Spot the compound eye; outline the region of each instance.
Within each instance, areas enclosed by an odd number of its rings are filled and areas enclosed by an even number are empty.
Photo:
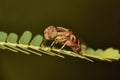
[[[76,39],[74,35],[71,35],[71,40],[73,41],[77,40]]]

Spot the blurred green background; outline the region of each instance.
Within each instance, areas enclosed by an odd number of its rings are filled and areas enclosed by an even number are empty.
[[[43,30],[49,25],[62,26],[70,29],[77,35],[82,39],[91,47],[96,48],[94,49],[101,48],[105,49],[108,47],[112,47],[120,49],[120,4],[119,0],[0,0],[0,31],[4,31],[8,33],[10,32],[14,32],[20,35],[26,30],[30,30],[33,34],[33,36],[37,34],[43,34]],[[57,79],[64,80],[106,80],[111,79],[118,80],[120,79],[119,75],[120,67],[120,61],[111,63],[105,62],[97,61],[93,63],[83,60],[70,57],[66,56],[66,57],[67,58],[63,59],[57,57],[53,57],[46,55],[42,57],[41,57],[34,55],[30,55],[30,56],[20,53],[16,53],[9,51],[0,50],[0,80],[59,80]]]

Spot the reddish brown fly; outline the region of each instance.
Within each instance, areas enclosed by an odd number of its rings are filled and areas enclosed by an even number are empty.
[[[61,27],[49,26],[44,30],[44,36],[45,40],[53,40],[53,41],[50,47],[52,48],[53,45],[58,43],[62,44],[62,47],[60,48],[61,50],[66,46],[67,46],[71,47],[73,51],[79,53],[81,49],[80,44],[80,42],[78,38],[73,34],[71,30]]]

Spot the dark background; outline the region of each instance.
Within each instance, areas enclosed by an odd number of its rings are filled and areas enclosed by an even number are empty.
[[[113,47],[119,49],[120,49],[120,4],[119,0],[0,0],[0,31],[4,31],[8,33],[10,32],[14,32],[20,35],[26,30],[30,30],[33,34],[33,36],[37,34],[43,34],[43,30],[49,25],[62,26],[70,29],[77,35],[82,39],[91,47],[96,48],[94,49],[101,48],[105,49],[108,47]],[[66,56],[66,58],[62,59],[58,57],[53,57],[46,55],[42,57],[37,56],[35,55],[31,55],[29,56],[22,53],[16,53],[9,51],[0,50],[0,80],[59,80],[57,79],[64,80],[115,80],[119,80],[120,78],[120,72],[119,74],[120,68],[120,61],[110,63],[108,62],[104,62],[96,60],[94,63],[84,60],[70,57]]]

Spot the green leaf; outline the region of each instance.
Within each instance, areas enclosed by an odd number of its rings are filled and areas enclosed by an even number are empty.
[[[5,32],[0,31],[0,42],[5,42],[7,38],[7,33]]]
[[[13,33],[11,33],[8,35],[7,42],[13,43],[17,43],[18,38],[17,34]]]
[[[22,35],[18,41],[18,35],[15,33],[10,33],[7,37],[7,33],[6,33],[2,31],[0,31],[0,48],[3,49],[7,49],[14,52],[18,52],[18,51],[26,54],[30,54],[33,53],[37,55],[42,56],[41,52],[42,53],[43,53],[53,56],[57,56],[63,58],[64,58],[64,55],[72,56],[72,57],[84,59],[92,62],[94,61],[92,60],[93,58],[105,61],[110,61],[119,60],[120,58],[120,54],[118,49],[115,49],[111,47],[112,48],[107,48],[106,50],[100,49],[94,50],[96,49],[90,48],[89,49],[86,45],[82,44],[81,45],[81,46],[82,51],[80,52],[84,54],[82,55],[81,55],[72,51],[64,50],[56,49],[55,47],[51,49],[53,50],[49,51],[49,47],[41,46],[40,45],[42,44],[43,40],[43,36],[39,35],[36,35],[32,40],[32,33],[29,31],[25,31]],[[61,54],[58,54],[59,53]]]
[[[101,55],[103,58],[114,59],[118,60],[120,57],[119,50],[111,48],[109,48],[105,50]],[[117,55],[117,56],[116,57],[116,55]]]
[[[19,44],[28,45],[32,37],[32,33],[29,31],[25,31],[20,38],[19,43]]]
[[[43,40],[43,37],[40,35],[36,35],[32,40],[30,43],[30,45],[39,47],[41,44]]]

